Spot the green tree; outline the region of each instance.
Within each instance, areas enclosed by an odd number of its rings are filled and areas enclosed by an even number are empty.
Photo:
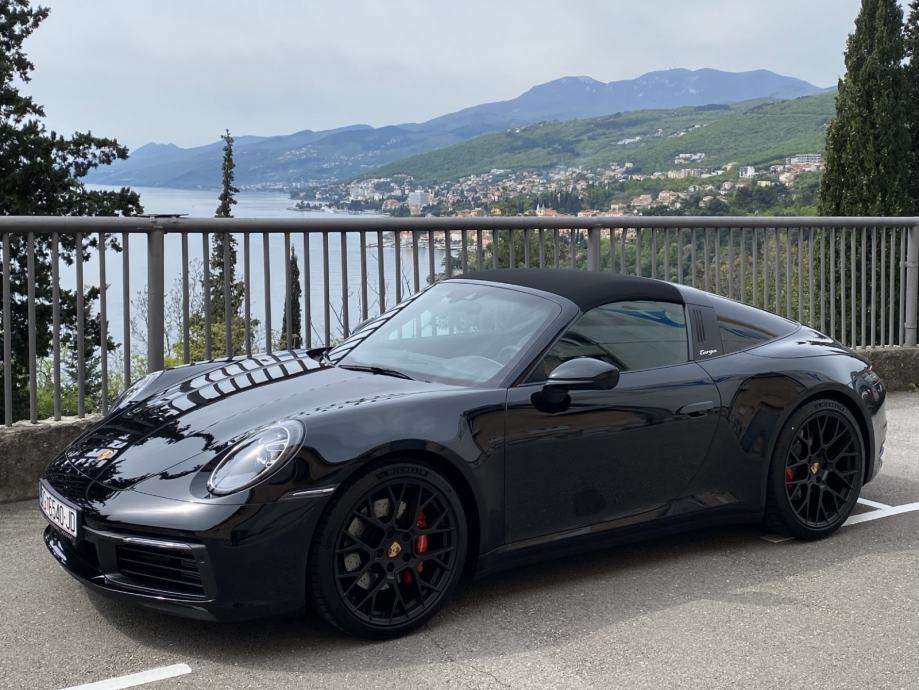
[[[212,237],[212,244],[209,265],[209,307],[211,322],[225,322],[226,310],[226,295],[225,286],[230,285],[230,312],[231,318],[238,315],[244,298],[244,286],[241,281],[236,281],[235,270],[237,258],[237,240],[231,233],[215,233]],[[221,137],[224,141],[222,168],[222,190],[218,198],[219,204],[214,216],[219,218],[232,218],[231,209],[237,202],[234,196],[239,190],[233,185],[235,164],[233,157],[233,138],[228,129]]]
[[[128,157],[128,150],[113,139],[95,137],[89,133],[78,133],[65,137],[46,129],[43,108],[30,97],[21,93],[20,88],[29,82],[34,66],[23,49],[23,43],[48,16],[48,8],[30,6],[29,0],[0,0],[0,215],[132,215],[142,211],[139,196],[126,188],[116,191],[88,191],[80,180],[92,169]],[[10,235],[10,273],[11,331],[2,333],[2,338],[11,338],[14,418],[22,418],[28,414],[28,390],[27,239],[20,235]],[[52,290],[51,238],[40,233],[34,238],[35,328],[37,356],[46,358],[51,348]],[[77,345],[76,292],[61,288],[60,295],[62,343],[73,348],[82,348],[84,361],[89,362],[101,338],[102,325],[90,308],[98,296],[98,288],[92,286],[82,295],[86,304],[83,343]],[[78,247],[73,236],[61,235],[59,248],[61,260],[67,264],[88,259],[91,251],[97,247],[97,239],[85,240]],[[0,414],[5,412],[0,395]],[[112,238],[110,246],[118,248]]]
[[[491,269],[497,260],[498,267],[524,267],[528,252],[531,266],[538,266],[540,254],[540,231],[535,229],[528,233],[518,230],[511,232],[499,231],[487,241],[483,249],[483,260],[479,266],[475,250],[471,245],[468,256],[468,271],[485,270]],[[542,249],[545,266],[550,267],[555,265],[556,245],[558,249],[559,265],[565,268],[570,267],[572,248],[572,234],[565,230],[559,231],[557,244],[555,231],[548,229],[542,231]],[[582,233],[574,248],[578,266],[586,265],[585,233]],[[451,265],[454,272],[462,271],[461,258],[455,251],[451,256]],[[445,257],[442,263],[445,276],[447,267]],[[470,243],[475,239],[470,234]],[[510,260],[513,247],[513,262]]]
[[[910,6],[910,12],[907,20],[905,33],[906,45],[906,51],[909,58],[909,62],[906,68],[908,87],[909,118],[912,144],[911,150],[912,156],[912,172],[911,176],[913,207],[911,213],[919,213],[919,109],[916,104],[919,104],[919,0],[913,0]]]
[[[233,154],[233,148],[234,140],[228,128],[221,137],[224,142],[223,158],[222,163],[222,191],[218,198],[219,204],[214,217],[219,217],[228,218],[232,217],[232,208],[237,202],[234,195],[240,191],[233,184],[235,176],[235,164]]]
[[[245,284],[236,278],[237,249],[238,245],[236,237],[230,233],[215,233],[212,237],[208,266],[209,270],[206,305],[202,305],[207,311],[211,324],[211,356],[221,356],[229,354],[226,349],[227,306],[231,325],[233,352],[238,353],[245,344],[245,327],[242,310],[245,293]],[[234,140],[228,128],[221,137],[224,142],[221,176],[222,190],[218,197],[219,204],[214,217],[231,219],[233,206],[237,203],[235,195],[239,190],[234,186],[235,168],[233,153]],[[201,340],[203,347],[205,323],[203,311],[191,320],[190,327],[195,340]],[[229,285],[229,295],[226,289]],[[207,354],[202,348],[202,353]]]
[[[230,321],[238,319],[241,315],[245,293],[245,286],[243,280],[237,280],[236,272],[237,252],[237,239],[230,233],[216,233],[212,236],[209,263],[209,277],[208,282],[209,302],[208,307],[211,323],[226,324],[226,286],[229,286]]]
[[[302,327],[302,314],[301,310],[302,290],[300,279],[300,272],[295,251],[291,248],[291,254],[289,258],[290,292],[290,305],[291,321],[290,325],[291,343],[293,348],[299,348],[303,346],[303,341],[301,333]],[[280,349],[287,349],[288,319],[287,320],[288,306],[287,296],[285,297],[284,312],[283,310],[281,333],[276,346]]]
[[[839,83],[836,101],[836,115],[827,132],[826,165],[820,188],[819,212],[824,215],[904,215],[912,210],[910,187],[911,162],[909,121],[911,108],[904,58],[906,53],[903,31],[903,12],[895,0],[862,0],[861,10],[855,25],[855,31],[849,36],[845,57],[846,75]]]

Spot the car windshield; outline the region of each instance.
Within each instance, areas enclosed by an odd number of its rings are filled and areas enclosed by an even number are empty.
[[[330,358],[342,367],[371,367],[381,372],[400,373],[416,379],[441,381],[463,385],[481,384],[495,379],[507,369],[537,336],[544,326],[561,312],[559,305],[547,299],[517,290],[479,283],[447,281],[433,286],[393,311],[392,315],[368,326],[330,353]]]

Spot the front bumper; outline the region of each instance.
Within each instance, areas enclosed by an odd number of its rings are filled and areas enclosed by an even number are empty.
[[[131,601],[142,606],[195,619],[214,620],[241,620],[303,611],[306,599],[306,564],[312,536],[327,497],[311,497],[269,504],[232,506],[182,502],[126,491],[97,511],[85,505],[79,537],[75,542],[50,525],[43,532],[47,549],[65,570],[84,585],[108,597]]]

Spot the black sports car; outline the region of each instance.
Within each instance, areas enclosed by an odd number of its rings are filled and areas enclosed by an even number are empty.
[[[334,349],[287,352],[188,365],[150,375],[134,385],[99,423],[50,464],[40,486],[47,548],[68,572],[93,589],[155,608],[205,619],[237,619],[303,610],[307,604],[340,630],[367,637],[391,637],[418,626],[436,612],[464,574],[480,575],[512,565],[655,534],[716,523],[765,520],[769,528],[807,539],[828,536],[848,518],[862,486],[880,470],[885,434],[885,387],[865,358],[810,328],[727,299],[666,282],[577,271],[517,269],[484,272],[439,282],[367,323]]]

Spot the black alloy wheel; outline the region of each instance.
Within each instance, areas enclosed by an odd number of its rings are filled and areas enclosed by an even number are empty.
[[[319,526],[310,555],[313,603],[320,614],[343,631],[363,637],[379,638],[394,637],[420,625],[433,615],[456,584],[463,570],[466,553],[466,525],[461,503],[447,480],[431,468],[413,463],[397,463],[377,467],[346,488],[327,510],[327,517]]]
[[[850,411],[843,405],[831,400],[818,400],[807,404],[794,413],[779,438],[771,468],[770,491],[766,516],[771,525],[800,538],[812,539],[826,536],[840,527],[852,512],[860,492],[865,471],[865,454],[862,435]]]

